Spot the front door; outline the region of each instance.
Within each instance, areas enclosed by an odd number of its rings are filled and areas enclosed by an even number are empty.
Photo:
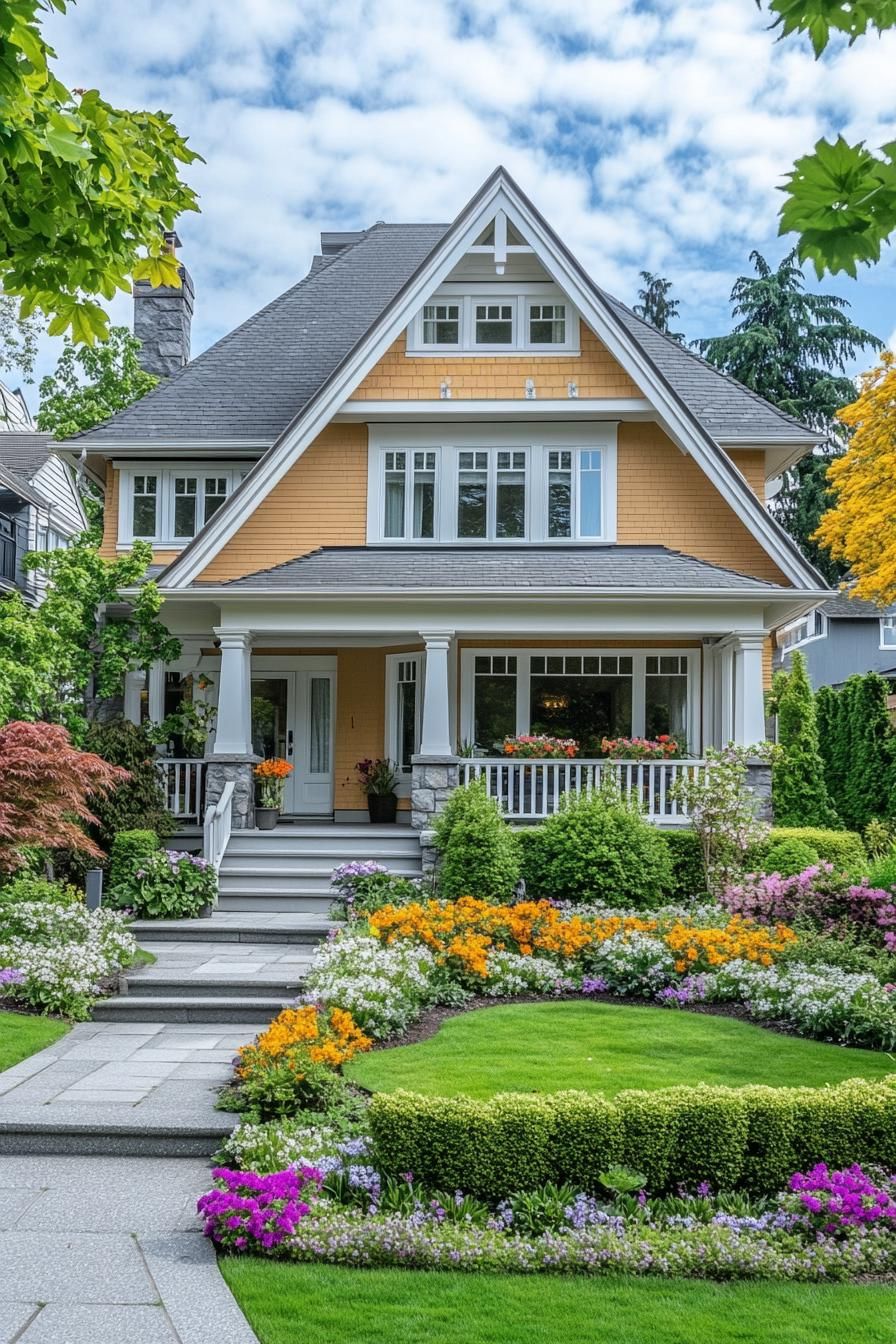
[[[274,660],[253,658],[253,673],[251,686],[253,751],[260,756],[286,758],[294,767],[284,790],[284,812],[288,814],[329,814],[333,808],[333,714],[335,694],[335,669],[321,665],[325,659],[291,659],[296,666],[287,671],[255,665]]]

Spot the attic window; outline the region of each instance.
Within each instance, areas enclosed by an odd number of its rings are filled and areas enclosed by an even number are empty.
[[[423,306],[423,344],[428,345],[445,345],[456,346],[460,339],[460,305],[456,303],[436,303]]]
[[[553,304],[531,303],[529,307],[529,340],[532,345],[550,344],[563,345],[566,339],[566,304]]]
[[[513,329],[513,313],[514,305],[510,303],[476,303],[475,308],[475,340],[477,345],[512,345],[514,336]]]

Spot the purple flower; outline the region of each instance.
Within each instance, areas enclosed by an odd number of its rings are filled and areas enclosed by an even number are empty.
[[[602,976],[584,977],[582,983],[582,993],[587,994],[596,994],[608,992],[609,986],[609,982]]]
[[[0,970],[0,987],[11,985],[22,985],[25,981],[26,977],[23,971],[17,968],[7,967]]]

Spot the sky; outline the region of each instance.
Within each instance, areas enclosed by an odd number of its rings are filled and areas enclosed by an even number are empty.
[[[57,73],[71,87],[95,87],[118,106],[164,108],[204,158],[185,174],[201,197],[202,214],[184,217],[178,229],[196,290],[192,353],[198,353],[305,274],[322,229],[354,229],[385,221],[450,221],[498,163],[505,165],[600,284],[630,304],[636,301],[641,269],[668,275],[681,302],[681,327],[690,339],[729,330],[729,289],[754,248],[776,262],[792,243],[777,236],[778,187],[795,157],[836,132],[877,146],[896,138],[896,31],[835,48],[817,63],[805,39],[777,41],[752,0],[447,0],[78,0],[65,16],[48,17],[44,31],[58,53]],[[854,319],[896,346],[896,248],[876,268],[824,281],[821,287],[849,299]],[[44,340],[37,375],[54,366],[59,343]],[[115,321],[130,322],[131,300],[123,295],[112,307]],[[37,388],[24,388],[33,408]]]

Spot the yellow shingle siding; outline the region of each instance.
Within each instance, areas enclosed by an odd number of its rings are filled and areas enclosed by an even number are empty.
[[[351,400],[439,400],[441,382],[449,380],[452,399],[525,399],[525,380],[533,378],[538,399],[567,398],[569,381],[577,382],[579,397],[640,397],[642,393],[593,333],[581,324],[581,355],[547,357],[536,355],[508,358],[501,355],[440,358],[436,356],[410,357],[405,355],[406,339],[402,334],[351,395]]]

